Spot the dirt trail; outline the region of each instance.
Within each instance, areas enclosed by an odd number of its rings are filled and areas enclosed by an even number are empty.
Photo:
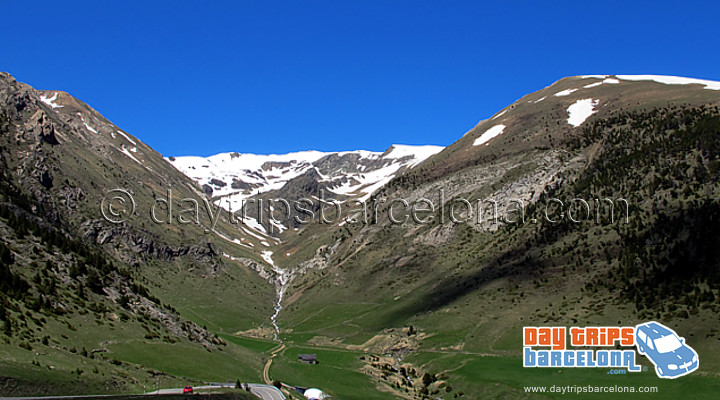
[[[272,385],[272,381],[269,374],[272,363],[274,358],[278,355],[282,353],[286,348],[284,344],[282,344],[272,351],[270,357],[265,364],[263,371],[263,379],[267,385]]]

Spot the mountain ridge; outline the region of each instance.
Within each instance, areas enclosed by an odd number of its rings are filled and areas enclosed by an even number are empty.
[[[217,198],[222,196],[231,203],[227,206],[236,210],[232,203],[239,203],[253,195],[280,189],[289,181],[302,175],[313,169],[317,174],[316,180],[326,183],[329,191],[335,194],[366,197],[391,179],[414,167],[433,155],[441,151],[444,147],[428,145],[419,146],[403,145],[393,145],[381,153],[363,150],[334,152],[306,151],[278,154],[261,155],[248,153],[226,152],[207,157],[190,156],[165,158],[174,166],[204,187],[205,192]]]

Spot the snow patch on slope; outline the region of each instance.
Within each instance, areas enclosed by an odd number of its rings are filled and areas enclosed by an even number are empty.
[[[598,105],[598,100],[594,100],[591,98],[579,100],[570,106],[569,106],[567,110],[569,114],[568,120],[567,120],[569,124],[575,127],[578,127],[584,123],[591,115],[595,113],[594,106]]]
[[[493,120],[503,115],[507,112],[507,108],[506,110],[504,110],[499,113],[490,119]]]
[[[127,135],[123,132],[119,130],[116,132],[122,136],[129,142],[134,146],[137,146],[137,143]]]
[[[636,81],[652,81],[665,84],[697,84],[704,85],[704,89],[715,90],[720,90],[720,82],[708,80],[675,76],[655,75],[615,75],[616,78],[608,78],[608,75],[585,75],[580,77],[582,79],[591,78],[604,79],[603,83],[619,83],[619,80]]]
[[[603,84],[618,84],[621,82],[617,79],[613,78],[600,78],[598,79],[603,79],[602,81],[593,83],[583,86],[583,88],[591,88],[599,86]]]
[[[121,147],[120,151],[124,154],[126,155],[134,161],[139,164],[142,165],[142,162],[137,159],[124,145],[121,145]],[[133,148],[136,153],[137,149],[135,148]]]
[[[52,97],[48,97],[44,95],[40,95],[40,100],[44,103],[48,105],[53,109],[60,108],[64,107],[64,106],[53,103],[57,100],[58,96],[58,94],[56,91]]]
[[[417,146],[405,145],[391,145],[391,151],[382,158],[392,158],[399,159],[407,157],[413,157],[414,161],[407,165],[410,169],[428,158],[444,149],[442,146],[428,145]]]
[[[497,136],[503,133],[503,132],[506,127],[503,123],[490,128],[486,131],[479,137],[473,142],[473,146],[477,146],[485,143]]]
[[[99,132],[92,127],[86,122],[84,117],[82,114],[78,113],[83,123],[87,130],[95,134],[99,134],[97,133]]]
[[[388,167],[382,168],[362,176],[363,180],[361,180],[359,185],[354,185],[349,187],[343,186],[332,190],[333,193],[340,194],[349,194],[361,188],[363,193],[366,193],[358,200],[365,201],[370,198],[372,194],[390,181],[395,176],[394,174],[403,166],[399,164],[392,164]]]
[[[555,97],[560,97],[567,96],[578,90],[579,89],[568,89],[564,90],[554,94]]]
[[[231,238],[226,235],[225,235],[214,229],[212,229],[212,232],[219,236],[221,238],[231,243],[250,249],[252,248],[252,243],[245,244],[240,240],[236,238]]]
[[[650,75],[617,75],[617,78],[624,80],[635,81],[652,81],[665,84],[697,84],[704,85],[704,89],[716,90],[720,90],[720,82],[700,79],[682,77],[672,76]]]
[[[602,80],[601,82],[597,82],[583,86],[583,88],[591,88],[599,86],[603,84]]]

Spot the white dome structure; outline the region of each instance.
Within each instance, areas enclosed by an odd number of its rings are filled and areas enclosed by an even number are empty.
[[[320,389],[312,388],[308,389],[304,392],[304,397],[309,400],[322,400],[327,397],[326,396]]]

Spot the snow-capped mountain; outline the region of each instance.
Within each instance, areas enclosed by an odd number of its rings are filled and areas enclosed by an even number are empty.
[[[338,152],[305,151],[278,155],[265,155],[233,153],[223,153],[207,157],[188,156],[167,158],[176,168],[203,186],[205,192],[217,199],[226,199],[220,205],[230,205],[257,194],[280,189],[291,180],[306,175],[320,183],[330,192],[337,195],[364,199],[399,174],[419,164],[431,156],[441,151],[444,147],[428,145],[424,146],[394,145],[383,152],[375,152],[362,150]]]

